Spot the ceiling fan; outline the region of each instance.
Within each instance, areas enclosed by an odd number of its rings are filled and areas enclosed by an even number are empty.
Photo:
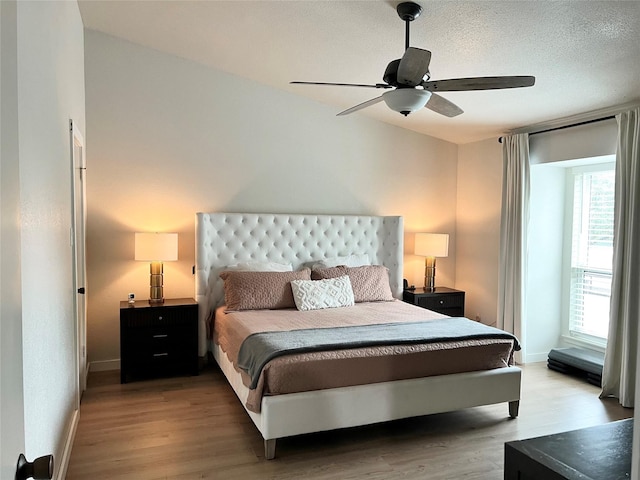
[[[401,59],[392,60],[386,68],[383,77],[384,83],[368,84],[335,83],[294,81],[290,84],[341,86],[373,88],[390,90],[377,97],[340,112],[338,116],[349,114],[383,101],[393,110],[406,116],[424,107],[448,117],[454,117],[464,112],[459,107],[435,92],[480,90],[515,88],[533,86],[536,78],[532,76],[507,76],[462,78],[430,81],[429,65],[431,57],[431,51],[409,46],[410,23],[422,13],[422,7],[414,2],[404,2],[397,5],[397,13],[406,24],[405,41],[405,52]]]

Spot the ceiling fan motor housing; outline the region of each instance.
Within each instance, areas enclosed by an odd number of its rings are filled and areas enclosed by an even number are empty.
[[[401,59],[397,59],[390,62],[386,68],[383,77],[383,81],[390,85],[398,87],[397,77],[397,73],[398,69]]]
[[[398,5],[396,9],[399,16],[403,21],[412,21],[416,19],[422,12],[422,7],[414,2],[403,2]]]

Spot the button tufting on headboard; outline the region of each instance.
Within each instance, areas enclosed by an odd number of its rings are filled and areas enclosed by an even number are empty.
[[[389,269],[391,286],[394,297],[401,298],[402,291],[403,235],[403,217],[394,216],[299,215],[276,214],[196,213],[196,299],[199,305],[200,326],[199,355],[204,356],[207,350],[206,324],[214,309],[223,303],[223,282],[219,275],[227,266],[245,261],[272,261],[280,263],[291,263],[294,269],[324,258],[354,254],[368,254],[373,264],[385,265]]]

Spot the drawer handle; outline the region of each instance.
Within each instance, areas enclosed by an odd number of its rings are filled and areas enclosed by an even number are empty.
[[[164,317],[160,316],[159,315],[158,320],[163,320],[163,318]]]
[[[440,305],[444,305],[444,300],[440,300]]]
[[[156,353],[158,354],[153,354],[154,357],[161,357],[168,356],[168,353]]]
[[[153,335],[153,338],[167,338],[168,336],[168,334],[156,334],[158,335]]]

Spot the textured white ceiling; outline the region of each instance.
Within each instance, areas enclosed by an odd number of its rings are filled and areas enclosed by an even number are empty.
[[[535,75],[535,87],[509,90],[441,93],[466,112],[452,120],[425,109],[404,118],[381,103],[356,113],[456,143],[465,143],[499,135],[507,130],[640,100],[640,1],[419,1],[424,13],[411,24],[411,45],[432,51],[430,71],[433,80],[474,76]],[[370,89],[288,85],[290,80],[360,83],[379,83],[388,62],[402,56],[404,49],[404,24],[394,11],[398,1],[79,1],[85,27],[194,61],[336,107],[336,113],[378,95],[382,91]]]

